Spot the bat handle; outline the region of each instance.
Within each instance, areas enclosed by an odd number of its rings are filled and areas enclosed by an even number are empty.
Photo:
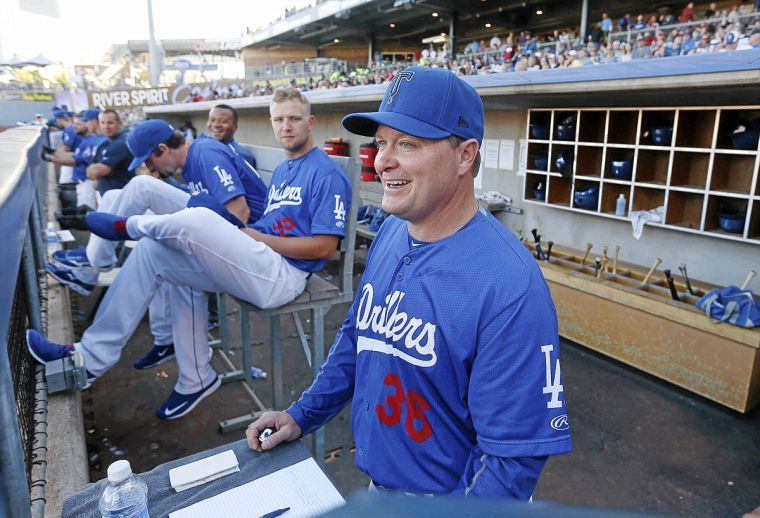
[[[620,245],[616,245],[615,250],[615,255],[614,259],[613,264],[612,274],[615,275],[617,274],[617,265],[619,254],[620,249]]]
[[[649,279],[653,273],[657,268],[662,261],[660,258],[657,258],[655,262],[650,269],[641,283],[640,286],[641,287],[645,286],[649,280]]]
[[[548,241],[547,246],[546,261],[550,261],[552,248],[553,244],[554,244],[553,241]]]
[[[585,253],[582,260],[581,265],[581,266],[585,266],[585,263],[591,250],[593,246],[593,244],[591,243],[587,243]]]
[[[757,272],[754,270],[750,270],[740,288],[742,290],[746,290],[752,280],[755,276]]]

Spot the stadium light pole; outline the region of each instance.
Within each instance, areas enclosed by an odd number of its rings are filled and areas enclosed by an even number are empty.
[[[149,68],[152,86],[159,86],[160,66],[158,51],[155,40],[153,19],[152,6],[152,0],[147,0],[149,31]]]
[[[586,38],[588,19],[588,0],[582,0],[581,12],[581,16],[580,31],[581,41],[586,42]]]

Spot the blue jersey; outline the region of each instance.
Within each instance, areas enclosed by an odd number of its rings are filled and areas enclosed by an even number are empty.
[[[267,204],[263,216],[253,227],[262,233],[287,237],[298,237],[318,235],[330,235],[345,236],[345,219],[350,203],[350,184],[345,174],[323,151],[315,147],[299,158],[282,162],[275,168],[267,197]],[[286,258],[289,262],[301,270],[311,272],[321,271],[324,267],[326,260],[310,260]]]
[[[98,149],[108,138],[104,135],[94,133],[83,138],[73,152],[73,157],[76,163],[74,167],[73,178],[76,181],[83,181],[87,179],[86,172],[86,168],[93,163]]]
[[[78,146],[82,139],[81,135],[76,132],[75,124],[71,124],[62,130],[63,132],[61,141],[63,145],[65,145],[72,151]]]
[[[241,157],[248,162],[251,166],[256,167],[256,161],[252,154],[243,148],[234,139],[230,139],[222,142],[225,144],[232,150]]]
[[[127,131],[122,131],[117,135],[110,139],[99,147],[96,154],[95,162],[103,164],[107,166],[111,169],[111,173],[98,179],[98,184],[97,188],[101,195],[107,191],[113,189],[122,189],[135,175],[134,171],[128,170],[130,164],[133,159],[133,155],[129,150],[126,143]]]
[[[389,488],[424,493],[465,493],[526,498],[530,497],[547,456],[571,451],[570,436],[560,376],[558,326],[554,305],[540,269],[525,247],[490,214],[479,211],[464,228],[443,240],[414,247],[405,222],[392,216],[383,224],[371,247],[357,296],[318,376],[301,398],[288,409],[305,434],[311,432],[338,413],[347,401],[352,398],[352,423],[356,444],[356,465],[378,484]]]
[[[264,202],[266,195],[266,186],[255,169],[226,145],[206,135],[202,135],[190,145],[185,165],[182,171],[182,176],[188,183],[189,193],[194,194],[202,192],[210,195],[218,201],[224,204],[239,196],[244,196],[250,210],[249,223],[255,222],[261,215],[264,209]]]

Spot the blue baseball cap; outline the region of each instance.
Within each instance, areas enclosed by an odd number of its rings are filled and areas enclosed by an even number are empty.
[[[379,125],[383,125],[416,137],[430,139],[442,139],[454,135],[464,139],[476,139],[481,145],[484,131],[484,112],[481,98],[474,88],[449,71],[424,67],[410,67],[398,73],[387,89],[378,112],[360,113],[351,114],[343,118],[342,125],[350,132],[365,136],[374,136]]]
[[[174,134],[175,130],[173,126],[160,119],[152,119],[141,123],[134,128],[127,137],[127,146],[134,157],[128,168],[130,171],[135,169],[141,165],[160,144],[165,142]]]
[[[83,121],[87,121],[97,119],[99,115],[101,110],[98,108],[89,108],[91,109],[84,110],[79,118]]]

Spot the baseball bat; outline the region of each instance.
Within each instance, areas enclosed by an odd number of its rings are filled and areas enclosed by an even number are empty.
[[[541,246],[541,245],[540,241],[536,243],[536,251],[537,259],[540,260],[545,260],[545,255]]]
[[[680,299],[677,292],[674,281],[673,276],[672,278],[670,269],[665,269],[663,272],[666,278],[673,300],[679,301]]]
[[[585,254],[584,255],[581,264],[581,266],[585,266],[585,262],[593,246],[592,243],[587,243],[586,246]]]
[[[594,268],[595,268],[594,272],[594,276],[598,278],[602,260],[600,256],[595,258],[595,263]]]
[[[615,248],[615,256],[614,258],[612,271],[613,275],[617,275],[617,265],[620,249],[620,245],[616,245]]]
[[[752,280],[756,274],[756,270],[750,270],[747,275],[747,276],[742,284],[740,288],[742,290],[746,290]]]
[[[546,257],[546,261],[550,261],[552,248],[553,244],[553,241],[549,240],[548,243]]]
[[[599,279],[603,279],[607,269],[608,258],[603,256],[601,265],[601,269],[599,273]]]
[[[688,275],[686,265],[685,263],[681,263],[678,267],[681,273],[684,278],[685,284],[687,289],[690,294],[696,296],[696,294],[692,288]]]
[[[639,287],[644,287],[653,273],[657,268],[662,261],[660,258],[657,258],[655,262],[650,269],[645,277],[641,282]]]
[[[603,245],[602,248],[602,258],[604,263],[603,268],[607,267],[606,266],[606,262],[605,260],[608,256],[607,254],[608,250],[608,246],[607,245]]]
[[[531,231],[532,234],[536,243],[539,243],[540,241],[540,236],[537,232],[537,228],[533,228]]]

